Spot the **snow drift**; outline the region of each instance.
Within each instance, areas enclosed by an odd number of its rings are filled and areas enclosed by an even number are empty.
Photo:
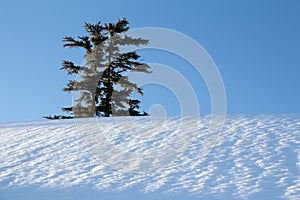
[[[179,117],[168,118],[164,121],[151,121],[149,117],[134,118],[136,126],[144,128],[142,131],[122,121],[126,118],[119,117],[117,122],[112,118],[97,120],[98,131],[94,126],[89,126],[94,119],[81,119],[80,123],[85,124],[84,133],[78,127],[78,121],[70,120],[25,122],[0,124],[0,199],[130,199],[273,199],[287,199],[296,200],[300,199],[300,115],[227,115],[223,129],[215,139],[213,148],[207,154],[203,154],[203,149],[210,124],[210,116],[202,116],[196,119],[192,117],[186,123],[182,124]],[[166,145],[170,138],[176,142],[169,145],[181,150],[177,155],[171,153],[175,148],[170,148]],[[133,162],[129,155],[146,155],[138,157],[141,162]],[[153,159],[167,158],[167,162],[163,164],[163,159],[155,167]],[[178,133],[181,128],[187,137],[174,138]],[[139,168],[139,172],[125,170],[134,166]],[[105,149],[101,143],[105,139],[110,145]],[[117,147],[118,151],[112,151],[109,147]],[[148,158],[153,160],[148,163],[142,161]],[[104,137],[98,137],[99,129]],[[163,157],[160,152],[167,152]],[[127,152],[119,156],[119,152]]]

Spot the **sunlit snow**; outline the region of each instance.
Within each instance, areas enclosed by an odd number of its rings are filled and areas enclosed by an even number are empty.
[[[101,145],[101,141],[97,140],[97,132],[93,127],[86,126],[84,135],[73,120],[57,120],[0,124],[0,199],[122,199],[264,199],[281,199],[300,200],[300,115],[294,115],[228,115],[222,131],[218,135],[213,147],[206,156],[202,152],[210,123],[210,116],[200,116],[195,125],[188,123],[181,125],[179,117],[168,118],[166,122],[152,121],[147,117],[136,118],[136,125],[145,128],[143,132],[131,127],[120,118],[117,122],[111,118],[107,119],[99,119],[97,124],[108,142],[119,150],[130,153],[119,157],[117,151],[97,152],[93,145]],[[189,136],[191,142],[183,149],[183,153],[165,159],[176,158],[163,166],[161,162],[157,168],[151,162],[143,167],[145,171],[134,172],[118,169],[122,164],[127,163],[127,168],[139,166],[148,155],[154,157],[166,156],[159,153],[155,155],[156,151],[162,151],[167,147],[166,143],[178,133],[180,128],[187,134],[193,134],[176,138],[176,143],[179,147]],[[132,153],[145,156],[137,157],[141,160],[126,160],[125,156]],[[92,119],[82,119],[82,124],[90,124]],[[108,157],[115,162],[110,163]],[[196,120],[191,118],[191,122]]]

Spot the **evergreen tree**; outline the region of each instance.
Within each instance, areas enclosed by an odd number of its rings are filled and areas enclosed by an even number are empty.
[[[124,18],[115,23],[103,23],[99,22],[95,24],[85,23],[85,29],[88,34],[87,36],[78,36],[76,40],[74,37],[63,37],[64,47],[81,48],[85,49],[85,58],[86,62],[84,66],[78,66],[70,61],[63,61],[61,70],[65,70],[70,75],[78,75],[80,78],[76,80],[70,80],[67,85],[63,90],[68,92],[73,91],[80,91],[80,96],[75,100],[75,104],[71,107],[62,108],[63,111],[68,112],[74,117],[88,117],[101,116],[108,117],[113,115],[116,116],[126,115],[137,116],[148,115],[147,113],[139,111],[140,100],[130,98],[133,92],[143,95],[142,89],[137,84],[130,82],[129,78],[125,73],[129,71],[136,72],[151,73],[150,68],[147,64],[139,62],[140,56],[135,52],[120,52],[120,46],[133,45],[138,46],[147,44],[148,40],[140,38],[133,38],[123,34],[129,29],[127,20]],[[66,118],[66,116],[54,116],[57,118]],[[48,118],[55,118],[50,116]]]

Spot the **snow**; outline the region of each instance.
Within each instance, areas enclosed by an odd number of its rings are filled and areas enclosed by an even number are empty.
[[[300,200],[300,115],[291,114],[289,115],[228,115],[222,131],[215,135],[213,149],[206,148],[210,124],[210,116],[191,117],[182,122],[179,117],[171,117],[166,119],[154,120],[149,117],[130,118],[132,123],[128,123],[128,117],[110,118],[90,119],[37,121],[33,122],[5,123],[0,125],[0,200],[21,199],[70,199],[74,200],[85,199],[202,199],[279,199]]]

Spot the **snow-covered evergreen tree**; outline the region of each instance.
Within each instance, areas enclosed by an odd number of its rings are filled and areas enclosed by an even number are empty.
[[[74,117],[84,117],[103,116],[108,117],[113,115],[117,116],[124,115],[130,115],[134,116],[141,115],[148,115],[144,111],[142,114],[139,110],[140,101],[136,99],[131,99],[131,95],[135,91],[143,95],[142,89],[137,84],[130,82],[129,78],[125,73],[129,71],[136,72],[151,73],[150,68],[147,64],[139,62],[140,56],[135,52],[120,52],[120,46],[131,45],[138,46],[147,44],[148,40],[140,38],[133,38],[123,34],[129,29],[127,20],[124,18],[115,23],[103,23],[99,22],[95,24],[85,23],[85,29],[88,34],[87,36],[78,36],[76,40],[74,37],[63,37],[64,47],[81,48],[85,50],[85,66],[77,66],[71,61],[64,61],[61,69],[66,71],[70,75],[78,74],[80,78],[76,80],[70,80],[63,91],[80,91],[80,95],[75,104],[71,107],[62,108],[63,111],[68,112]]]

